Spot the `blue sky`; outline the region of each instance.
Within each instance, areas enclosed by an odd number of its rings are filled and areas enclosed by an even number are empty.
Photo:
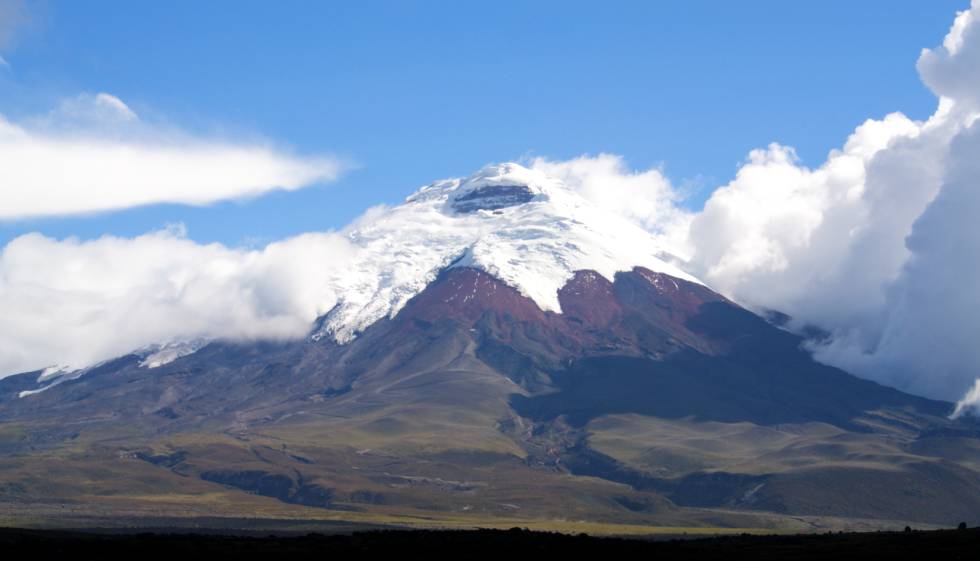
[[[863,120],[896,111],[924,119],[935,110],[935,97],[922,84],[913,65],[923,47],[937,45],[965,0],[822,2],[496,2],[479,5],[473,2],[179,2],[154,5],[142,2],[51,2],[29,5],[29,19],[0,51],[9,66],[0,70],[0,114],[14,121],[47,112],[61,100],[83,93],[107,92],[123,100],[144,118],[208,136],[266,138],[299,154],[333,154],[359,165],[329,184],[204,207],[161,205],[81,216],[0,222],[0,244],[31,230],[54,236],[134,235],[182,221],[194,241],[259,244],[297,233],[340,227],[372,204],[397,202],[416,187],[437,178],[468,174],[488,162],[540,155],[558,159],[601,152],[620,154],[637,170],[661,164],[674,183],[693,187],[688,206],[698,209],[713,188],[728,181],[749,150],[775,141],[796,147],[805,164],[817,166]]]

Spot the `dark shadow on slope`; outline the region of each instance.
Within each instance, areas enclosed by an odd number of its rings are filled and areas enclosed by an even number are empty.
[[[719,472],[698,472],[674,479],[659,478],[634,470],[611,457],[594,450],[584,443],[580,443],[567,451],[563,458],[564,465],[574,475],[591,476],[628,485],[639,491],[653,491],[661,494],[680,506],[705,507],[734,506],[753,489],[766,482],[769,476]]]
[[[802,338],[775,328],[750,312],[723,302],[711,302],[701,306],[697,315],[688,321],[689,328],[709,339],[727,342],[724,354],[709,355],[690,349],[678,351],[659,360],[626,356],[599,356],[576,360],[563,370],[551,373],[551,382],[560,391],[529,397],[514,395],[510,404],[521,416],[544,422],[564,414],[572,426],[581,427],[591,420],[608,414],[633,413],[671,419],[690,417],[700,421],[737,422],[745,421],[763,425],[786,423],[823,422],[855,429],[851,421],[863,413],[883,408],[905,409],[932,416],[945,416],[951,409],[951,404],[912,396],[816,362],[801,348]]]
[[[736,422],[747,421],[762,425],[818,421],[844,426],[862,412],[880,407],[909,405],[908,401],[897,399],[883,387],[869,388],[866,383],[830,369],[801,365],[747,365],[727,358],[707,356],[693,351],[683,351],[660,361],[641,358],[616,356],[586,358],[551,376],[553,384],[559,388],[559,392],[529,397],[513,395],[511,405],[517,413],[532,420],[545,421],[564,415],[572,426],[581,427],[593,419],[609,414],[633,413],[669,419],[691,417],[700,421]]]
[[[225,485],[256,494],[271,497],[287,503],[323,508],[332,508],[333,490],[301,480],[297,482],[286,475],[255,470],[233,471],[208,471],[200,474],[201,479]]]

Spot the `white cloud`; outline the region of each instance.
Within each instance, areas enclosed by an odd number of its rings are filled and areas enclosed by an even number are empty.
[[[885,287],[880,317],[868,326],[858,326],[821,351],[827,358],[853,370],[922,394],[953,399],[971,385],[980,371],[980,349],[975,341],[980,328],[980,236],[976,225],[980,210],[980,125],[975,124],[956,135],[948,146],[943,177],[937,195],[917,218],[907,233],[904,243],[909,253],[902,268]],[[870,345],[853,337],[857,327],[875,335]]]
[[[353,252],[344,236],[332,233],[306,234],[274,243],[261,250],[247,251],[228,248],[219,244],[201,245],[185,238],[179,226],[130,239],[110,237],[89,241],[55,240],[35,233],[19,237],[8,244],[0,255],[0,375],[58,364],[78,369],[153,343],[200,338],[255,339],[280,339],[304,336],[317,316],[331,309],[337,296],[329,291],[329,275],[345,266]]]
[[[951,418],[958,418],[964,414],[969,413],[976,415],[980,415],[980,379],[977,379],[972,387],[957,403]]]
[[[555,161],[540,157],[530,161],[530,167],[562,180],[569,187],[599,206],[621,215],[661,235],[664,246],[679,256],[685,255],[683,236],[690,221],[691,214],[675,205],[683,198],[659,168],[641,171],[632,171],[620,155],[600,154],[596,156],[584,156],[565,161]]]
[[[879,311],[883,298],[881,284],[896,275],[907,256],[903,237],[938,188],[937,167],[930,159],[932,152],[921,147],[938,134],[935,123],[916,123],[897,113],[878,121],[868,121],[857,128],[841,150],[834,150],[820,168],[810,169],[800,165],[791,148],[776,145],[752,152],[732,182],[717,190],[691,224],[689,242],[693,254],[690,266],[714,287],[750,306],[776,308],[819,325],[862,322]],[[894,165],[881,165],[890,158]]]
[[[0,67],[9,68],[9,64],[7,60],[2,56],[0,56]]]
[[[48,115],[17,124],[0,117],[0,220],[104,211],[157,203],[204,205],[222,200],[250,197],[275,189],[292,190],[335,179],[342,168],[341,162],[329,157],[298,157],[262,143],[236,142],[203,138],[141,121],[135,112],[119,99],[109,94],[102,93],[95,95],[83,95],[65,101]]]
[[[949,55],[956,55],[963,45],[965,40],[964,35],[975,17],[971,10],[965,10],[958,13],[950,30],[943,41],[943,46]],[[928,55],[932,54],[927,48],[924,52]],[[977,5],[974,1],[973,6]]]
[[[969,10],[959,13],[950,31],[944,40],[943,45],[936,48],[923,50],[917,65],[920,74],[923,80],[937,95],[954,99],[962,105],[968,105],[974,110],[980,107],[980,36],[980,16],[980,0],[973,0]]]
[[[104,134],[112,133],[114,127],[130,123],[136,123],[140,120],[135,112],[120,99],[110,94],[102,92],[94,95],[88,94],[81,94],[75,97],[62,100],[58,107],[42,118],[31,119],[31,125],[36,128],[56,131],[78,131],[89,132],[93,129]]]
[[[687,268],[715,288],[751,308],[781,310],[793,316],[795,326],[815,325],[832,332],[831,340],[813,348],[817,358],[863,376],[922,395],[954,400],[972,387],[975,394],[960,403],[959,412],[977,411],[975,379],[980,371],[980,349],[975,339],[980,327],[980,231],[976,227],[980,201],[980,0],[974,0],[972,9],[959,14],[941,46],[923,52],[917,65],[924,82],[938,95],[937,110],[926,122],[916,122],[899,113],[866,121],[817,168],[803,166],[791,147],[775,144],[751,152],[734,179],[714,192],[701,212],[689,214],[675,208],[680,196],[660,171],[630,172],[619,157],[606,155],[563,162],[535,161],[535,166],[558,175],[594,201],[663,234],[683,247],[678,253],[689,256]]]
[[[980,136],[975,123],[980,105],[980,0],[975,0],[971,11],[959,14],[942,46],[923,52],[917,64],[924,81],[939,97],[938,109],[927,122],[914,122],[898,113],[862,124],[839,151],[833,151],[824,164],[814,170],[799,165],[788,148],[775,145],[753,153],[732,182],[716,191],[692,222],[689,240],[692,272],[739,301],[758,308],[775,308],[793,315],[799,324],[812,323],[833,332],[832,341],[814,349],[818,359],[894,386],[931,397],[954,399],[971,387],[980,369],[980,352],[974,340],[980,329],[980,291],[980,238],[975,225],[980,212]]]

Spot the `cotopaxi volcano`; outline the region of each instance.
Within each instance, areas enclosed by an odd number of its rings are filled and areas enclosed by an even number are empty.
[[[555,179],[514,164],[487,167],[469,178],[440,181],[419,190],[400,205],[369,214],[346,233],[356,252],[352,265],[333,275],[325,288],[320,315],[302,340],[243,342],[195,339],[168,341],[98,364],[57,367],[0,379],[0,508],[9,520],[59,519],[68,524],[106,524],[114,521],[223,519],[328,520],[419,525],[483,525],[521,520],[524,524],[772,528],[881,527],[903,523],[946,524],[974,518],[980,510],[980,427],[971,418],[948,419],[954,405],[909,395],[816,362],[803,347],[804,339],[737,305],[687,273],[665,240],[586,201]]]

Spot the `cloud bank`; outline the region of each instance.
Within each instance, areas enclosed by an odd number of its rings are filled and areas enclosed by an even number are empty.
[[[677,205],[684,199],[682,193],[672,185],[669,179],[657,168],[641,171],[632,171],[621,156],[609,154],[600,154],[594,157],[584,156],[564,161],[555,161],[540,157],[528,162],[529,166],[561,180],[564,184],[595,204],[635,222],[658,235],[664,248],[678,257],[685,257],[687,253],[685,242],[686,232],[692,216]]]
[[[345,238],[335,233],[305,234],[250,251],[231,249],[219,244],[202,245],[187,239],[179,226],[130,239],[111,237],[82,242],[74,239],[56,240],[37,234],[24,235],[10,242],[0,254],[0,370],[4,374],[58,365],[74,369],[127,353],[150,344],[218,337],[238,340],[295,338],[306,334],[315,318],[332,307],[337,296],[326,291],[329,273],[344,265],[351,250]]]
[[[142,121],[130,107],[112,95],[102,93],[95,95],[83,95],[67,101],[47,115],[16,124],[0,115],[0,221],[113,210],[157,203],[204,205],[223,200],[251,197],[275,189],[292,190],[335,179],[344,166],[330,157],[299,157],[265,144],[231,142],[202,138]]]
[[[865,122],[816,170],[800,166],[790,148],[775,145],[752,153],[733,181],[717,190],[692,221],[688,233],[692,271],[737,300],[754,307],[779,309],[795,317],[797,327],[808,323],[828,330],[833,338],[812,348],[817,358],[863,376],[922,395],[954,400],[973,388],[980,371],[980,348],[974,339],[980,331],[980,233],[975,224],[980,212],[980,45],[980,1],[974,0],[971,9],[958,15],[942,45],[922,52],[917,66],[922,79],[938,97],[938,109],[926,122],[915,122],[897,113]],[[977,399],[960,401],[959,413],[977,408]]]

